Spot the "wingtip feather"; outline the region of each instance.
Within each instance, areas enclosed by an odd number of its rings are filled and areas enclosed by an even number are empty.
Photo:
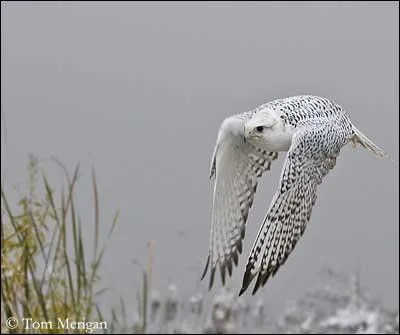
[[[251,267],[249,264],[246,266],[246,270],[244,276],[243,275],[243,280],[241,289],[239,293],[239,296],[243,294],[246,291],[255,275],[253,274],[252,276],[251,271]]]
[[[206,264],[204,268],[203,273],[200,280],[203,280],[207,272],[210,260],[210,254],[207,259]]]
[[[210,291],[213,285],[215,274],[216,267],[211,267],[211,272],[209,285],[209,289]]]
[[[222,264],[221,262],[219,268],[220,266],[221,277],[221,281],[223,286],[225,285],[225,281],[226,267],[226,262],[223,262]]]

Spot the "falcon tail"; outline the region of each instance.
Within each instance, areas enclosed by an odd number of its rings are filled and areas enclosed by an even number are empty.
[[[399,163],[392,158],[391,158],[389,154],[387,153],[377,145],[359,130],[353,125],[352,127],[354,132],[354,135],[352,139],[353,143],[355,144],[360,143],[363,147],[372,152],[377,156],[390,159],[392,162]]]

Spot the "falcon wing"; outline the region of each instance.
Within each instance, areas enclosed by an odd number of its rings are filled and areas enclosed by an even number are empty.
[[[345,132],[340,126],[328,120],[324,121],[309,121],[294,134],[291,146],[287,154],[280,178],[279,188],[275,194],[253,246],[247,263],[240,295],[247,289],[254,277],[258,275],[252,294],[255,294],[260,286],[264,286],[270,276],[273,276],[284,263],[304,232],[311,215],[317,196],[317,187],[330,170],[334,168],[341,147],[346,141]]]
[[[212,287],[217,266],[219,265],[223,286],[227,269],[230,277],[232,273],[232,264],[238,265],[238,258],[242,251],[242,241],[245,235],[245,226],[250,208],[251,208],[258,181],[265,170],[269,170],[271,162],[279,156],[277,152],[267,152],[251,145],[244,140],[244,120],[237,117],[231,117],[224,122],[220,129],[216,147],[213,157],[211,169],[211,177],[215,174],[212,221],[208,258],[201,280],[205,277],[209,266],[211,266],[209,289]]]

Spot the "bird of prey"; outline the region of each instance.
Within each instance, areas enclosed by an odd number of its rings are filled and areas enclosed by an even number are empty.
[[[219,267],[222,285],[225,285],[226,271],[231,277],[233,264],[237,266],[239,256],[242,252],[242,242],[245,236],[245,227],[257,188],[257,184],[265,171],[269,170],[279,153],[287,152],[281,173],[278,187],[267,211],[249,255],[239,296],[245,292],[255,277],[257,277],[252,293],[255,294],[278,270],[285,262],[304,232],[311,216],[312,210],[317,198],[317,189],[330,170],[334,168],[341,148],[350,142],[360,145],[378,156],[390,158],[388,154],[376,145],[351,122],[347,113],[342,107],[330,99],[309,95],[300,95],[270,101],[252,110],[228,117],[221,124],[213,154],[210,171],[210,178],[215,177],[213,197],[213,207],[208,257],[201,280],[210,268],[209,290],[212,288],[217,267]]]

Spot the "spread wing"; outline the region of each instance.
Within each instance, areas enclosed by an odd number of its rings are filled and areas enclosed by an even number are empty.
[[[254,277],[258,275],[252,294],[255,294],[260,286],[264,286],[270,276],[273,276],[284,263],[300,238],[303,234],[308,223],[317,197],[317,187],[330,170],[334,168],[341,146],[346,142],[345,130],[328,120],[324,121],[308,122],[295,133],[282,170],[278,189],[275,194],[253,246],[247,263],[240,295],[247,289]]]
[[[238,258],[242,251],[242,241],[245,235],[245,226],[249,211],[252,205],[257,186],[257,182],[265,170],[269,170],[271,162],[279,156],[276,152],[268,152],[255,147],[244,141],[244,120],[236,119],[234,123],[225,122],[220,129],[216,148],[213,157],[211,169],[211,176],[215,175],[212,219],[209,252],[206,265],[201,280],[205,276],[210,265],[211,268],[209,290],[212,287],[217,266],[219,265],[222,283],[224,286],[226,269],[231,277],[233,264],[238,265]]]

